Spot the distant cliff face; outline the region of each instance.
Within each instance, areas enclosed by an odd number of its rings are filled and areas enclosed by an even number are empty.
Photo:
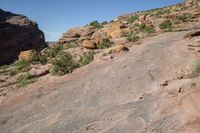
[[[9,63],[17,59],[20,52],[26,50],[34,49],[39,51],[45,47],[45,41],[44,34],[40,29],[39,31],[37,23],[30,20],[25,16],[11,13],[10,12],[6,12],[0,9],[0,65],[7,63]]]

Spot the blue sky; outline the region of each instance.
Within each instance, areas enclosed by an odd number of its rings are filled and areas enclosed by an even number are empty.
[[[61,34],[65,32],[71,28],[85,25],[90,22],[94,20],[103,21],[109,21],[123,14],[144,10],[170,5],[181,2],[183,0],[56,0],[0,0],[0,8],[4,10],[10,11],[16,13],[25,15],[39,24],[39,28],[45,32],[46,41],[56,41],[63,35]]]

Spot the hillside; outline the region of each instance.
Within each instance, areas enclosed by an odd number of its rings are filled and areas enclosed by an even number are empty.
[[[4,133],[11,132],[19,133],[24,132],[42,133],[46,132],[93,133],[140,133],[145,132],[150,133],[154,132],[175,133],[198,133],[200,129],[200,107],[199,103],[200,95],[200,22],[200,0],[188,0],[186,2],[165,8],[157,9],[121,16],[111,22],[99,23],[95,21],[86,26],[72,29],[63,34],[57,45],[53,45],[45,49],[40,53],[33,52],[35,56],[28,55],[33,60],[26,60],[27,54],[22,52],[19,61],[7,66],[2,66],[0,70],[0,131]]]

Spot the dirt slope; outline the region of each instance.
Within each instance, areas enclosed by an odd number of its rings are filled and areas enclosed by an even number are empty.
[[[48,82],[38,83],[29,87],[29,90],[24,90],[15,95],[0,107],[0,132],[5,133],[9,132],[20,133],[26,132],[33,133],[56,132],[67,133],[77,133],[81,132],[86,133],[117,133],[166,132],[170,133],[185,132],[198,132],[200,129],[200,109],[199,100],[200,90],[198,78],[194,79],[186,78],[188,66],[192,58],[197,55],[188,51],[188,44],[194,43],[190,40],[184,39],[186,32],[180,32],[166,33],[153,37],[144,39],[142,45],[137,45],[132,47],[129,52],[111,60],[91,64],[74,72],[73,74],[62,77],[60,83],[53,86],[47,86]],[[43,87],[43,92],[39,91],[38,87]],[[55,79],[51,84],[57,82]],[[33,94],[30,90],[35,90]]]

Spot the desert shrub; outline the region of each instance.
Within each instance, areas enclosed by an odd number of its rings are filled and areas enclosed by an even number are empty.
[[[171,29],[172,27],[172,22],[169,20],[165,20],[164,22],[159,25],[160,29]]]
[[[191,75],[189,77],[193,78],[199,76],[200,72],[200,59],[197,59],[193,60],[190,66],[191,71]]]
[[[17,85],[15,85],[19,88],[23,87],[27,85],[36,81],[36,78],[31,75],[29,74],[31,73],[28,73],[20,75],[17,79]]]
[[[97,21],[92,21],[89,25],[94,27],[98,29],[104,27]]]
[[[23,60],[19,60],[15,62],[16,69],[21,72],[26,72],[30,70],[31,69],[30,64],[30,62]]]
[[[154,26],[148,26],[144,23],[140,24],[138,28],[139,30],[140,31],[150,33],[148,34],[155,33],[156,30],[155,30]]]
[[[147,26],[145,25],[147,24],[143,23],[139,25],[139,30],[141,31],[145,30]]]
[[[18,72],[14,69],[12,69],[9,71],[9,75],[12,76],[16,75],[17,73]]]
[[[45,56],[49,58],[53,58],[56,57],[59,52],[63,50],[63,45],[59,44],[55,44],[57,45],[54,45],[50,47],[47,48],[44,53],[45,53]]]
[[[131,32],[131,33],[126,32],[122,32],[121,36],[124,37],[126,37],[129,42],[134,42],[139,40],[141,38],[139,36]]]
[[[64,49],[67,50],[65,49],[75,48],[79,46],[77,43],[67,43],[63,45],[63,49]]]
[[[181,16],[178,16],[178,19],[182,21],[184,21],[188,20],[192,18],[192,14],[188,13],[184,13],[186,14],[182,14]]]
[[[33,57],[32,62],[35,63],[35,62],[38,63],[43,64],[43,65],[47,63],[48,61],[46,56],[40,53],[38,53]]]
[[[81,56],[80,65],[83,66],[89,64],[93,61],[94,57],[94,52],[90,51],[85,53],[84,53],[82,57]]]
[[[146,32],[150,34],[153,33],[157,32],[156,31],[154,27],[152,26],[146,28]]]
[[[139,40],[141,38],[135,34],[131,34],[133,35],[129,35],[127,38],[128,41],[130,42],[134,42]]]
[[[139,20],[139,17],[135,15],[136,16],[132,16],[128,18],[127,19],[128,24],[129,23],[133,23],[137,20]]]
[[[103,39],[103,41],[101,43],[97,44],[97,48],[100,49],[102,49],[110,47],[113,45],[113,41],[112,43],[109,39]]]
[[[71,73],[77,66],[78,68],[78,65],[74,60],[71,54],[67,52],[61,52],[61,54],[60,52],[58,56],[56,56],[56,57],[52,62],[53,67],[52,72],[52,74],[57,75],[57,74],[59,75],[63,75],[67,73]]]

